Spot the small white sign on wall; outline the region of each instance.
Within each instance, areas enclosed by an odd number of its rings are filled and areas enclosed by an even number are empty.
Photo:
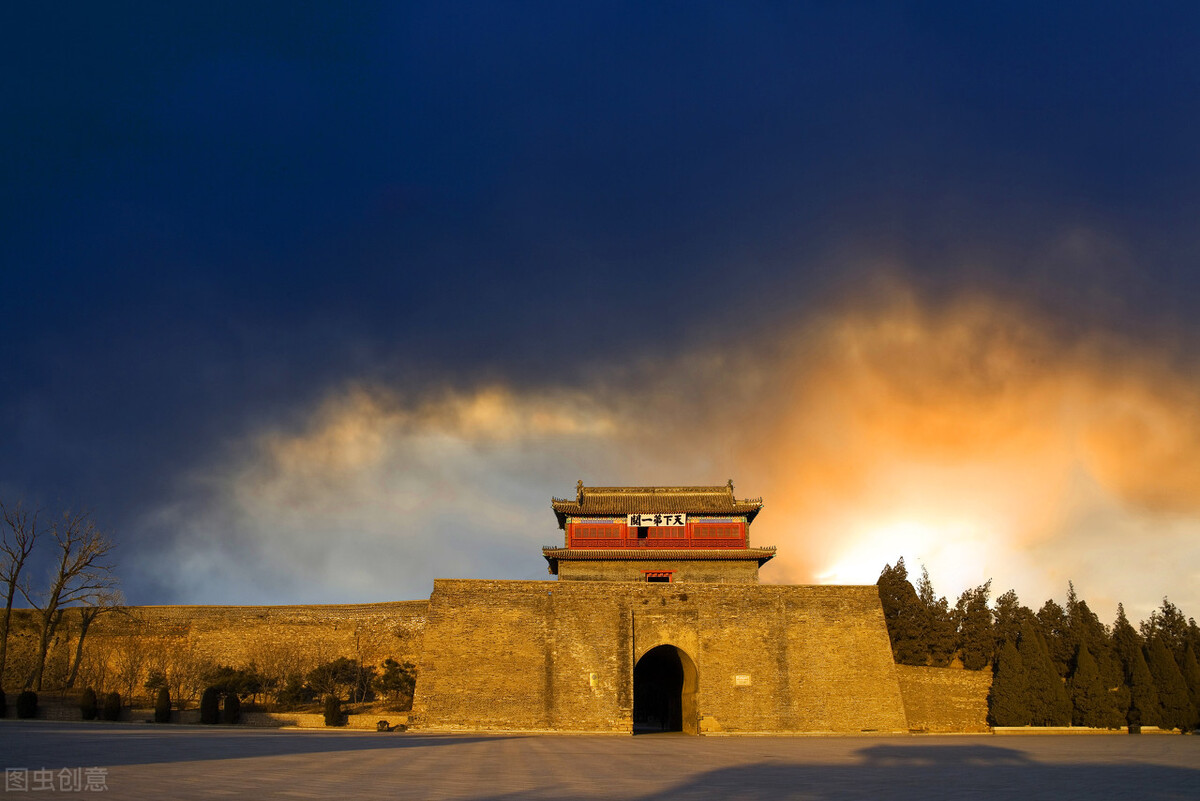
[[[751,678],[750,674],[734,674],[734,682],[735,686],[751,686]]]
[[[627,515],[627,526],[632,527],[687,527],[687,514],[639,513]]]

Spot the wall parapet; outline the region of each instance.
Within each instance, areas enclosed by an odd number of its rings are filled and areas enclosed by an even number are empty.
[[[990,670],[975,671],[958,668],[943,668],[897,665],[896,669],[910,731],[922,732],[990,732],[987,720],[988,705],[987,700],[991,685],[992,675]]]

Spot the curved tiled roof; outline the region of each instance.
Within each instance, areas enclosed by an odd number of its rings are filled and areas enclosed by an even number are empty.
[[[760,567],[777,554],[775,547],[763,547],[719,549],[576,549],[557,546],[543,546],[543,555],[550,564],[552,573],[557,573],[557,562],[561,560],[568,561],[644,561],[649,560],[688,561],[757,561]]]
[[[552,507],[558,519],[559,528],[564,528],[566,516],[610,515],[614,516],[641,513],[669,513],[745,515],[749,525],[763,506],[762,499],[735,499],[731,481],[725,486],[689,486],[615,487],[585,487],[579,481],[576,499],[552,498]]]

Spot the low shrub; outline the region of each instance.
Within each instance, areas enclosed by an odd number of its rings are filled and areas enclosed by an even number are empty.
[[[17,717],[23,719],[32,719],[36,717],[38,705],[38,697],[36,693],[30,690],[25,690],[18,695],[16,703]]]
[[[171,701],[168,688],[164,686],[159,688],[155,704],[154,719],[156,723],[169,723],[171,718]]]
[[[106,721],[119,721],[121,713],[121,699],[118,693],[114,692],[105,694],[101,711],[101,718]]]
[[[208,687],[203,693],[200,704],[200,722],[203,724],[215,724],[219,722],[220,712],[220,694],[218,689],[214,687]]]
[[[240,723],[240,715],[241,705],[239,697],[236,693],[230,693],[225,696],[222,717],[222,722],[229,725]]]
[[[325,697],[324,706],[324,722],[327,727],[343,726],[344,722],[341,707],[341,703],[339,699],[332,695]]]
[[[277,709],[292,710],[301,708],[316,701],[317,697],[312,688],[305,684],[302,676],[293,674],[288,676],[282,688],[277,692],[275,702]]]
[[[98,701],[96,691],[89,687],[83,691],[80,698],[79,705],[82,720],[89,721],[95,720],[98,715]]]

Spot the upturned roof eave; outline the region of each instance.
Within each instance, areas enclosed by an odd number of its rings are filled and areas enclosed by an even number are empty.
[[[549,564],[551,573],[558,575],[558,561],[757,561],[759,568],[776,555],[775,547],[762,547],[719,549],[633,549],[623,548],[601,549],[579,549],[556,546],[543,546],[543,555]]]
[[[691,515],[745,515],[749,525],[763,507],[762,499],[735,499],[731,482],[725,486],[662,486],[640,487],[584,487],[580,481],[576,499],[552,498],[552,506],[560,529],[565,529],[566,517],[571,516],[621,516],[638,512],[685,513]]]

